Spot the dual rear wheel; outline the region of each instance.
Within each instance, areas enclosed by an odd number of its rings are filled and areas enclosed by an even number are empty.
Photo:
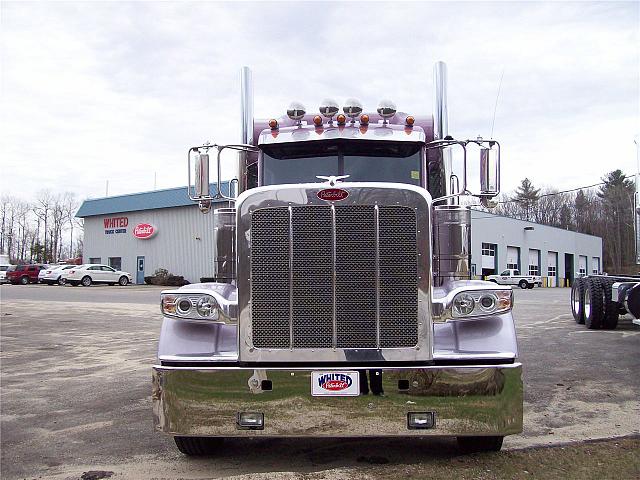
[[[579,278],[574,281],[571,292],[571,306],[574,319],[578,324],[584,324],[589,329],[615,329],[617,326],[619,313],[617,304],[612,297],[612,289],[613,281],[609,279],[593,277],[594,278]]]

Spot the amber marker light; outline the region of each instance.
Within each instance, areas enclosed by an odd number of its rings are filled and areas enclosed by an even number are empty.
[[[269,127],[273,130],[278,128],[278,123],[276,119],[270,119],[268,123]]]
[[[415,118],[412,116],[407,116],[405,121],[407,126],[413,126],[415,122]]]
[[[344,125],[346,121],[346,116],[343,114],[339,114],[336,118],[339,125]]]
[[[317,115],[313,117],[313,122],[316,127],[318,127],[322,126],[322,120],[321,116]]]

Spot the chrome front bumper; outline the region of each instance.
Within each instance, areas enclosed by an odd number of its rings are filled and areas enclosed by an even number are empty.
[[[274,436],[356,437],[361,436],[504,435],[520,433],[522,429],[523,390],[521,376],[521,363],[503,365],[375,369],[359,370],[370,379],[382,375],[383,395],[365,394],[355,397],[311,397],[311,369],[280,369],[258,370],[237,367],[219,368],[194,368],[153,366],[153,402],[154,422],[157,430],[175,435],[237,437]],[[259,412],[264,414],[264,430],[245,430],[237,428],[236,419],[238,412]],[[434,412],[436,421],[433,429],[407,429],[408,412]],[[263,380],[271,380],[272,391],[262,391]],[[379,388],[378,378],[371,381],[372,389]]]

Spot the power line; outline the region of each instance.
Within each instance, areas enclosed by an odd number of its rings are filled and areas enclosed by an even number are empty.
[[[551,192],[546,194],[538,195],[538,199],[540,198],[562,194],[569,193],[585,189],[587,189],[603,185],[607,183],[603,181],[595,184],[575,188],[556,192]],[[521,202],[521,200],[515,199],[508,200],[500,201],[498,203],[502,204],[516,202]],[[621,178],[624,180],[633,177],[632,175],[625,175]]]
[[[491,134],[490,138],[494,139],[493,138],[494,127],[498,102],[500,94],[501,88],[502,83],[504,75],[504,67],[503,67],[500,79],[496,98],[495,102],[494,107],[493,117],[491,127]]]

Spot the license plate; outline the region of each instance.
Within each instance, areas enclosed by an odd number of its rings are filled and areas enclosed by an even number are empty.
[[[313,371],[311,377],[311,392],[312,396],[358,396],[360,391],[359,384],[359,375],[357,371]]]

